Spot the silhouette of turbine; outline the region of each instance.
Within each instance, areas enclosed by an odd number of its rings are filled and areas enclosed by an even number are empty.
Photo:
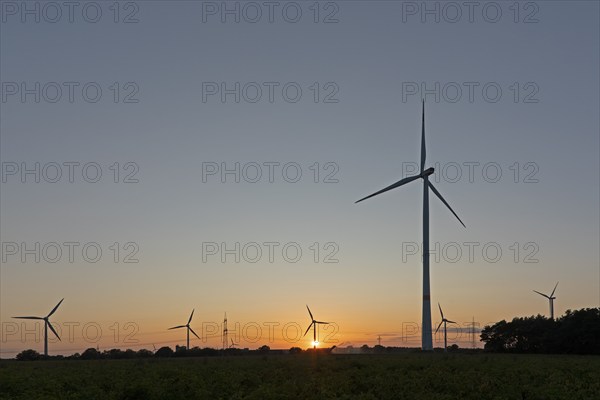
[[[425,130],[424,99],[422,105],[422,126],[421,149],[420,171],[419,175],[404,178],[393,184],[383,189],[361,199],[354,203],[357,203],[401,186],[420,178],[423,180],[423,291],[422,314],[422,349],[429,351],[433,350],[432,339],[432,328],[431,321],[430,298],[429,247],[429,189],[443,202],[464,227],[466,226],[434,186],[429,180],[429,176],[434,173],[434,168],[425,169],[426,152],[425,139]]]
[[[435,332],[436,334],[440,328],[443,323],[444,325],[444,352],[447,352],[447,323],[452,323],[456,324],[456,322],[449,320],[444,317],[443,312],[439,303],[438,304],[438,305],[442,319]]]
[[[533,290],[536,293],[542,296],[547,298],[549,300],[550,316],[551,319],[554,319],[554,300],[557,298],[553,296],[558,285],[558,281],[554,289],[550,295],[549,296],[540,292]]]
[[[193,330],[190,326],[191,321],[194,313],[193,309],[188,320],[187,324],[183,325],[181,325],[169,328],[167,329],[170,330],[183,328],[187,328],[187,345],[186,349],[190,350],[189,349],[189,344],[190,338],[189,336],[190,330],[199,340],[200,338]]]
[[[313,349],[316,349],[317,343],[317,324],[329,324],[328,322],[324,322],[315,320],[312,313],[310,309],[307,304],[307,309],[309,313],[311,319],[311,323],[308,327],[303,336],[307,336],[306,335],[312,326],[313,328]]]
[[[46,317],[29,316],[11,317],[17,319],[21,319],[44,320],[44,355],[48,357],[48,327],[58,339],[61,340],[59,336],[50,322],[49,319],[50,316],[53,315],[63,301],[64,297],[50,312]]]

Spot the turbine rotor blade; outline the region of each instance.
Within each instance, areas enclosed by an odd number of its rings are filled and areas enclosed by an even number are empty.
[[[191,321],[194,313],[194,309],[193,309],[190,315],[189,319],[187,323],[189,326],[189,324]]]
[[[550,297],[542,293],[535,290],[533,290],[534,292],[540,295],[549,299],[550,299]]]
[[[551,294],[550,297],[553,297],[554,294],[559,282],[556,283],[558,284],[556,284],[554,289]]]
[[[328,322],[316,321],[314,321],[314,323],[319,324],[330,324]]]
[[[180,325],[178,326],[173,327],[167,329],[169,330],[176,329],[187,327],[187,325]]]
[[[60,342],[61,340],[58,334],[55,330],[50,322],[46,320],[46,322],[48,326],[50,329],[59,340]]]
[[[421,151],[421,155],[420,172],[423,173],[426,159],[426,155],[425,134],[425,127],[424,106],[424,98],[422,101],[422,132]]]
[[[313,326],[314,322],[314,321],[310,323],[312,324],[310,324],[305,332],[306,333],[302,336],[306,336],[306,335],[309,331],[312,326]]]
[[[444,317],[443,312],[439,303],[438,304],[439,309],[442,319],[444,319]]]
[[[465,224],[462,221],[450,206],[442,196],[433,185],[429,180],[428,182],[429,186],[432,190],[437,196],[448,208],[465,228],[466,228]]]
[[[196,334],[192,328],[188,326],[188,329],[199,339],[201,338]]]
[[[315,321],[314,320],[314,318],[312,313],[309,307],[308,306],[307,304],[306,306],[308,311],[311,318],[311,320]]]
[[[445,321],[448,323],[458,324],[454,321],[448,320]]]
[[[26,316],[19,316],[17,317],[13,317],[11,318],[20,319],[27,319],[40,320],[44,320],[44,317]]]
[[[57,309],[64,300],[64,297],[52,310],[46,317],[47,318],[51,316]]]
[[[439,330],[444,321],[441,321],[436,330],[435,332],[436,334]]]
[[[415,175],[415,176],[404,178],[397,182],[385,188],[374,193],[359,200],[355,202],[355,204],[363,201],[367,199],[375,196],[395,188],[398,187],[415,180],[421,177],[420,175]]]

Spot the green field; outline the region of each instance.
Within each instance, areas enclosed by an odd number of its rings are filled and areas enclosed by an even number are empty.
[[[267,399],[322,399],[326,398],[349,399],[547,399],[600,399],[600,356],[465,354],[426,354],[414,353],[389,355],[331,355],[321,354],[156,359],[42,361],[26,362],[0,360],[0,399]]]

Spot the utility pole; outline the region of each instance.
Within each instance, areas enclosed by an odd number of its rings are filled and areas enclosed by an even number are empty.
[[[476,328],[475,330],[476,324],[474,319],[474,315],[472,320],[471,327],[471,344],[474,349],[477,347],[476,342]]]
[[[227,349],[229,344],[228,339],[227,317],[226,312],[225,314],[223,324],[223,350]]]

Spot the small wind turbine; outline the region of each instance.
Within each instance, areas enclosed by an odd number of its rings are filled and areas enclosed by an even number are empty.
[[[558,281],[554,289],[550,295],[550,296],[547,295],[542,293],[535,290],[533,291],[536,293],[542,296],[547,298],[549,300],[550,314],[550,318],[553,319],[554,319],[554,300],[557,298],[553,296],[558,285]]]
[[[229,348],[235,348],[235,346],[239,345],[235,343],[234,344],[233,338],[230,338],[231,342],[231,346],[230,344]]]
[[[443,312],[439,303],[438,304],[438,305],[442,319],[435,332],[436,334],[440,328],[443,323],[444,325],[444,352],[447,352],[447,323],[452,323],[456,324],[456,322],[449,320],[444,317]]]
[[[50,323],[49,318],[58,308],[63,301],[64,297],[50,312],[46,317],[27,316],[17,317],[12,317],[18,319],[24,319],[43,320],[45,325],[44,326],[44,355],[48,357],[48,326],[50,329],[59,340],[61,340],[54,328]]]
[[[430,302],[431,294],[430,296],[429,245],[429,194],[431,190],[452,213],[465,228],[465,225],[428,178],[435,172],[433,167],[425,169],[426,156],[425,133],[424,99],[422,106],[422,125],[420,174],[404,178],[389,186],[359,200],[354,203],[357,203],[401,186],[418,179],[421,178],[423,182],[423,245],[423,259],[423,285],[422,308],[422,350],[430,351],[433,350],[432,339],[432,331]]]
[[[313,327],[313,349],[316,349],[318,343],[317,340],[317,324],[329,324],[328,322],[324,322],[315,320],[312,313],[310,309],[307,304],[307,307],[309,314],[311,318],[311,323],[305,332],[304,337],[307,334],[311,327]]]
[[[174,327],[168,328],[168,330],[183,328],[187,328],[187,347],[188,351],[190,349],[189,345],[190,341],[189,334],[190,330],[199,340],[200,338],[193,330],[190,326],[191,321],[194,313],[194,310],[192,310],[191,314],[188,320],[187,324],[183,325],[176,326]]]

